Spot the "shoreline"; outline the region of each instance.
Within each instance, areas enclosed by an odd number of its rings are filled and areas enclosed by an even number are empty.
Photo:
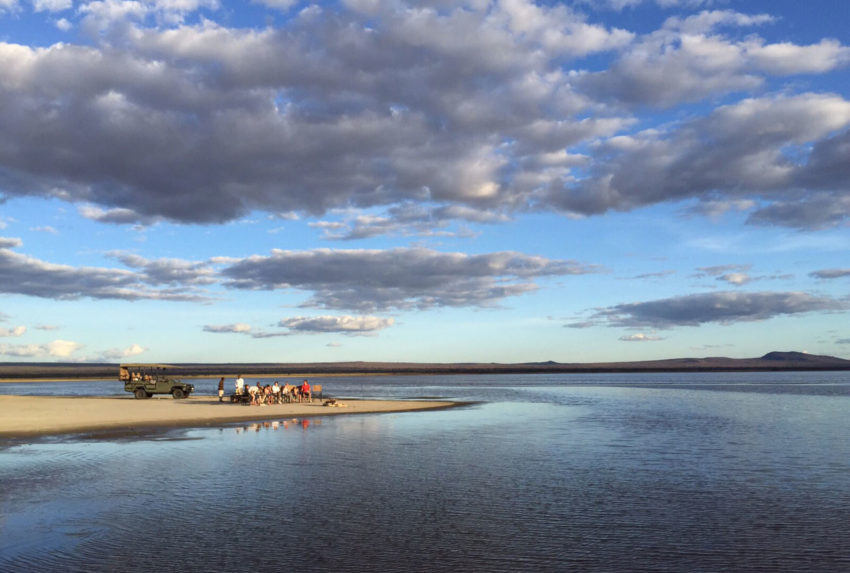
[[[131,431],[150,428],[208,427],[238,422],[321,416],[405,412],[451,408],[466,404],[452,401],[395,400],[345,400],[346,407],[324,407],[320,402],[255,406],[218,402],[217,397],[192,397],[176,401],[169,396],[138,401],[132,397],[71,397],[0,395],[0,439],[27,438],[110,430]]]
[[[174,363],[166,366],[171,375],[180,378],[201,378],[234,377],[239,374],[257,378],[384,376],[427,375],[456,375],[638,373],[721,372],[834,371],[850,371],[850,360],[833,356],[817,355],[796,351],[771,351],[759,357],[733,358],[718,356],[656,359],[616,362],[558,362],[554,361],[514,363],[480,362],[444,363],[350,361],[346,362],[259,363]],[[0,362],[0,382],[111,379],[117,378],[119,363],[80,363]]]
[[[394,375],[389,373],[376,373],[287,373],[283,374],[275,373],[249,374],[249,378],[266,379],[307,378],[364,377],[380,377]],[[117,381],[116,376],[64,377],[32,377],[18,378],[0,377],[0,384],[7,383],[50,383],[86,382]],[[219,378],[219,375],[194,374],[180,374],[177,378],[190,380],[199,379],[212,379]],[[236,378],[233,374],[224,375],[225,379]]]

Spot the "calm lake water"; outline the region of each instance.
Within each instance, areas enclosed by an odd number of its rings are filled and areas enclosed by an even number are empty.
[[[475,403],[467,407],[429,412],[313,418],[207,428],[155,431],[127,436],[100,434],[0,442],[0,571],[643,571],[850,571],[850,373],[817,373],[447,376],[310,379],[336,397],[457,399]],[[118,382],[0,384],[0,393],[76,395],[124,394]],[[213,395],[217,379],[195,381],[198,392]]]

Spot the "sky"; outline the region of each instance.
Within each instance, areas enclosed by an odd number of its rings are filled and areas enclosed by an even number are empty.
[[[792,350],[850,358],[850,5],[842,0],[575,0],[571,2],[408,0],[346,0],[316,3],[293,0],[0,0],[0,362],[590,362],[714,356],[747,357]]]

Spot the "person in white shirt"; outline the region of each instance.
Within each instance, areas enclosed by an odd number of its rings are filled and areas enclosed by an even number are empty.
[[[238,375],[235,383],[236,389],[236,394],[238,395],[242,395],[244,391],[244,387],[245,383],[244,380],[241,375]]]

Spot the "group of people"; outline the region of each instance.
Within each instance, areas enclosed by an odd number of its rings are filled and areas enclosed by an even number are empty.
[[[300,386],[286,383],[282,386],[276,381],[271,385],[261,385],[258,380],[255,385],[246,384],[240,374],[235,381],[235,393],[239,396],[250,396],[250,405],[265,405],[312,401],[312,391],[309,382],[305,379]],[[220,401],[223,401],[224,389],[224,377],[219,380],[218,390]]]

